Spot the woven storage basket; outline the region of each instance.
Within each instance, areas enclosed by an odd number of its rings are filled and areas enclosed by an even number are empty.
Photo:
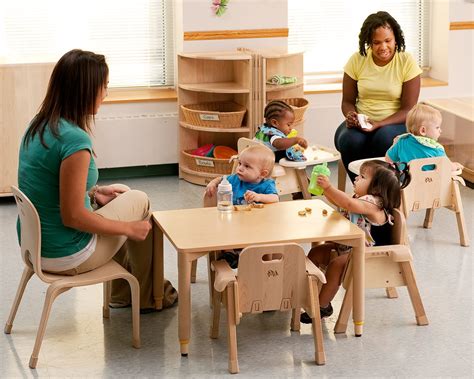
[[[187,123],[197,126],[220,128],[237,128],[242,126],[242,122],[246,111],[245,107],[234,102],[227,101],[225,102],[207,102],[196,104],[180,105]]]
[[[231,162],[227,159],[221,159],[206,157],[192,155],[191,153],[193,149],[191,150],[186,150],[182,151],[182,155],[186,166],[190,169],[194,171],[207,173],[220,174],[231,174],[233,165],[233,162]]]
[[[285,99],[280,99],[291,106],[294,112],[294,114],[295,118],[294,123],[300,122],[303,118],[304,114],[307,109],[309,104],[307,100],[303,98],[289,98]]]

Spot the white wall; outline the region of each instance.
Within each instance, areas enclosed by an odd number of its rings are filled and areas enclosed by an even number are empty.
[[[98,115],[96,136],[99,167],[117,167],[178,162],[177,140],[178,130],[176,102],[163,102],[122,105],[104,105]],[[203,41],[182,41],[182,32],[190,31],[283,28],[287,28],[287,0],[231,0],[226,14],[218,18],[210,12],[211,0],[180,0],[178,4],[176,18],[180,23],[177,28],[178,45],[184,52],[233,50],[238,47],[248,47],[252,48],[282,46],[286,46],[286,38],[254,39]],[[449,82],[449,86],[425,88],[421,90],[420,99],[433,98],[467,96],[474,96],[473,57],[473,30],[461,30],[449,31],[449,21],[474,21],[474,3],[464,0],[435,0],[433,6],[432,73],[440,76],[435,77]],[[340,109],[341,93],[306,95],[311,104],[306,116],[305,134],[311,142],[333,146],[332,138],[335,130],[343,118]],[[119,114],[119,119],[113,119]]]

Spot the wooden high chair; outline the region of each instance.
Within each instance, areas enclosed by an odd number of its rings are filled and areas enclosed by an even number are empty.
[[[244,249],[240,255],[237,275],[230,267],[227,262],[222,260],[212,262],[212,268],[215,272],[213,304],[213,313],[211,331],[211,338],[217,338],[219,333],[220,306],[221,301],[226,305],[228,326],[229,372],[234,373],[239,372],[237,353],[236,327],[244,313],[260,313],[271,310],[288,311],[292,310],[291,330],[296,331],[300,330],[300,309],[304,307],[312,319],[312,326],[315,348],[315,360],[318,365],[325,365],[325,359],[318,298],[318,282],[326,283],[325,275],[306,257],[303,248],[299,245],[294,243],[252,246]]]
[[[386,288],[388,298],[394,298],[398,296],[395,287],[406,286],[414,309],[417,325],[428,325],[428,321],[417,286],[410,248],[405,244],[406,238],[406,224],[403,214],[395,208],[394,213],[394,224],[392,228],[392,239],[393,245],[366,247],[365,252],[365,288]],[[335,333],[345,333],[347,328],[348,321],[352,307],[352,266],[350,260],[343,278],[343,286],[346,290],[341,309],[335,328]]]
[[[446,157],[437,157],[412,160],[409,165],[409,169],[411,176],[411,181],[409,185],[402,190],[402,207],[405,217],[408,218],[410,212],[426,209],[426,213],[423,228],[431,228],[435,209],[444,207],[455,212],[460,239],[461,246],[469,246],[470,242],[467,232],[464,214],[459,187],[459,183],[465,185],[464,181],[457,173],[453,173],[450,160]],[[421,170],[426,166],[434,166],[433,170],[425,171]]]
[[[25,265],[18,289],[7,321],[4,330],[5,334],[10,334],[18,308],[28,281],[35,273],[41,281],[49,285],[46,292],[41,320],[38,329],[34,348],[28,366],[33,369],[37,366],[39,353],[53,302],[58,296],[74,287],[86,286],[100,283],[104,283],[103,310],[103,318],[109,318],[110,285],[110,281],[121,278],[127,280],[131,288],[132,308],[132,320],[133,336],[132,343],[135,348],[140,348],[140,313],[139,283],[135,277],[112,259],[102,266],[88,272],[72,276],[60,275],[42,271],[41,264],[41,226],[39,216],[33,204],[18,188],[12,185],[11,189],[16,201],[21,225],[21,253]]]

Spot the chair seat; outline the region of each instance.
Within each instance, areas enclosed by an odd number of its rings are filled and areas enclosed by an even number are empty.
[[[99,268],[77,275],[60,275],[48,272],[43,272],[43,274],[49,281],[66,286],[85,286],[100,283],[118,278],[122,278],[131,275],[129,272],[114,260],[111,260]]]

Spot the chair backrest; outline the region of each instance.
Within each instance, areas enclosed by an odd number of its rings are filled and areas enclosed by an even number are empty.
[[[240,253],[237,277],[239,305],[239,313],[258,313],[269,310],[288,310],[302,306],[307,293],[307,281],[304,250],[300,245],[293,243],[279,244],[252,246],[246,248]]]
[[[452,204],[452,174],[451,163],[447,157],[437,157],[435,158],[428,158],[418,159],[410,161],[409,168],[411,179],[410,184],[402,190],[402,201],[406,213],[412,211],[448,206]],[[423,172],[425,166],[433,168]]]
[[[32,203],[24,193],[14,186],[11,187],[17,206],[18,214],[21,226],[21,252],[24,263],[32,268],[41,280],[47,282],[51,282],[43,274],[41,268],[41,223],[36,209]]]
[[[397,209],[394,209],[393,212],[394,219],[393,224],[394,224],[391,228],[391,244],[399,244],[404,245],[407,241],[407,230],[405,217],[401,211]]]

